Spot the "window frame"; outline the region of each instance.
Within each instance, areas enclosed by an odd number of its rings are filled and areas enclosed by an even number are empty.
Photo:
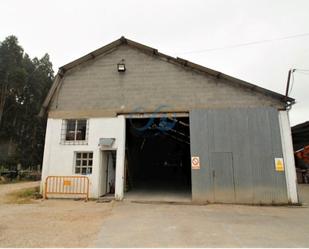
[[[92,175],[93,171],[93,166],[94,152],[92,151],[74,151],[73,172],[74,175],[81,175],[83,176]],[[79,173],[76,173],[76,167],[80,168],[80,169]],[[86,168],[86,173],[82,173],[82,169],[85,168]],[[87,160],[87,165],[83,165],[83,161]],[[77,165],[77,160],[81,161],[80,162],[80,165]],[[83,154],[87,154],[87,158],[83,157]],[[91,172],[89,173],[87,173],[89,168],[91,168]],[[81,154],[80,159],[78,158],[77,157],[78,154]],[[89,161],[92,161],[91,165],[89,165]],[[92,154],[92,157],[90,157],[90,154]]]
[[[64,119],[62,120],[61,135],[60,140],[60,144],[69,145],[86,145],[88,144],[89,126],[89,120],[87,119]],[[85,139],[83,140],[79,140],[77,139],[78,129],[77,130],[78,125],[78,121],[86,121]],[[68,121],[72,121],[71,120],[75,121],[74,138],[74,140],[67,140],[67,133],[68,125]]]

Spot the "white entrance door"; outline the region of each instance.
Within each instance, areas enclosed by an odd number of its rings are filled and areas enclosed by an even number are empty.
[[[107,151],[102,151],[102,157],[101,176],[101,196],[103,195],[110,194],[114,194],[115,192],[115,179],[116,159],[116,151],[114,150],[105,150]]]

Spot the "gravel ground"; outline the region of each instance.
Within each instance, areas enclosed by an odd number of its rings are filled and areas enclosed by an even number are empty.
[[[6,195],[13,191],[38,186],[38,182],[19,183],[0,185],[0,247],[279,247],[309,247],[308,235],[309,227],[309,185],[300,185],[299,190],[302,201],[305,205],[301,207],[268,207],[233,205],[208,205],[204,206],[184,205],[149,204],[140,204],[125,202],[97,203],[93,201],[88,202],[69,200],[37,200],[30,204],[6,204]]]
[[[37,200],[32,204],[5,204],[6,200],[6,194],[16,190],[38,186],[39,182],[24,182],[26,183],[0,184],[0,247],[88,247],[93,240],[101,227],[104,220],[110,213],[114,203],[97,203],[93,201],[83,202],[85,201],[61,200]]]
[[[131,203],[126,201],[117,203],[112,211],[110,216],[105,219],[96,240],[92,244],[93,247],[143,247],[147,248],[156,247],[256,247],[309,247],[309,238],[308,234],[309,228],[309,185],[299,185],[299,190],[300,196],[304,204],[303,206],[260,206],[238,205],[206,205],[202,206],[192,205],[143,204]]]

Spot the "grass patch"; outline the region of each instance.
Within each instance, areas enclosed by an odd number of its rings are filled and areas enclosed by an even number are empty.
[[[20,180],[15,179],[13,180],[4,180],[6,181],[0,180],[0,185],[3,184],[10,184],[22,182],[24,181]]]
[[[37,199],[41,197],[39,193],[39,187],[32,187],[34,188],[29,188],[16,191],[7,194],[7,202],[5,203],[16,204],[29,204],[33,203],[35,199]]]

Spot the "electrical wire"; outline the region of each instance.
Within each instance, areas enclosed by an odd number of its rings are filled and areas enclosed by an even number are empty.
[[[291,75],[292,79],[291,82],[291,86],[288,92],[288,96],[290,96],[292,92],[294,84],[295,79],[294,78],[294,74],[295,72],[300,73],[305,75],[309,75],[309,69],[293,69]]]
[[[276,41],[284,40],[302,37],[307,36],[309,36],[309,33],[301,33],[303,34],[299,34],[288,36],[278,38],[261,40],[257,41],[250,42],[237,44],[221,47],[211,48],[200,50],[196,50],[184,52],[180,52],[179,54],[186,54],[199,53],[210,52],[218,50],[222,50],[226,49],[233,48],[241,47],[254,45],[271,42]]]
[[[304,72],[300,71],[301,72],[297,71],[295,72],[305,75],[309,75],[309,70],[308,72]]]
[[[299,71],[304,72],[309,72],[309,69],[293,69],[295,70],[299,72]]]

